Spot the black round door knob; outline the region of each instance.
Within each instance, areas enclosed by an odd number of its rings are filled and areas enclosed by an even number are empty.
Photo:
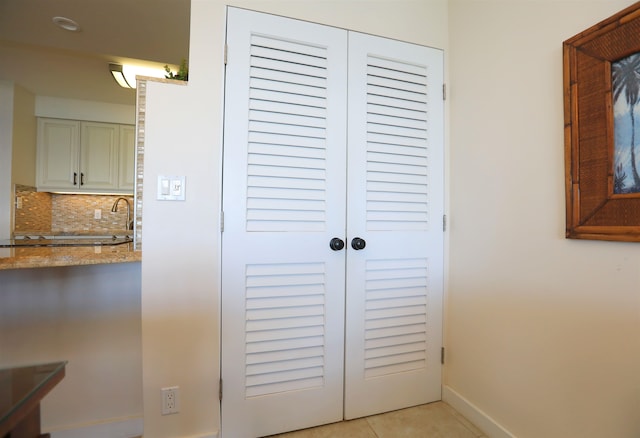
[[[343,249],[345,245],[344,241],[341,239],[336,237],[336,238],[331,239],[330,244],[330,248],[335,251],[338,251]]]
[[[364,249],[366,245],[366,241],[365,240],[358,237],[354,237],[356,238],[352,239],[351,245],[354,250],[360,250]]]

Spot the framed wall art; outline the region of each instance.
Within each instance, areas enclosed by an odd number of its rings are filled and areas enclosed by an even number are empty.
[[[640,1],[590,28],[563,42],[565,147],[566,238],[640,242]]]

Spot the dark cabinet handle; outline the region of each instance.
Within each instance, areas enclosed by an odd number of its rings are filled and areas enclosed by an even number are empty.
[[[339,251],[343,249],[345,245],[344,241],[341,239],[336,237],[336,238],[331,239],[330,244],[330,248],[335,251]]]
[[[74,172],[73,175],[73,184],[74,186],[77,185],[77,172]]]
[[[354,250],[360,250],[364,249],[366,245],[366,241],[365,240],[358,237],[356,237],[352,240],[351,245]]]
[[[84,173],[81,173],[80,176],[80,184],[81,186],[84,185]]]

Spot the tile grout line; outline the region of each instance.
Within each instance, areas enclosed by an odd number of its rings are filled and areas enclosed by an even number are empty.
[[[476,438],[484,438],[486,437],[485,433],[476,426],[469,420],[461,414],[454,409],[455,414],[454,412],[453,416],[458,423],[459,423],[472,433]],[[474,426],[472,427],[469,426]]]
[[[484,438],[485,436],[483,432],[479,435],[477,434],[477,430],[474,430],[469,427],[465,422],[461,421],[456,417],[458,416],[454,416],[455,420],[460,424],[472,434],[477,438]]]
[[[376,438],[380,438],[380,437],[371,423],[370,424],[369,417],[365,417],[365,420],[369,429],[371,430]]]

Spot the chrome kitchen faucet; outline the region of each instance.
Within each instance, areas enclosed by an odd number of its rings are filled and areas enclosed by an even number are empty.
[[[112,207],[111,212],[117,212],[118,204],[120,200],[124,200],[126,202],[127,210],[127,220],[125,228],[127,230],[132,230],[133,228],[133,222],[131,219],[130,208],[130,204],[128,199],[123,197],[118,197],[120,198],[117,198]]]

